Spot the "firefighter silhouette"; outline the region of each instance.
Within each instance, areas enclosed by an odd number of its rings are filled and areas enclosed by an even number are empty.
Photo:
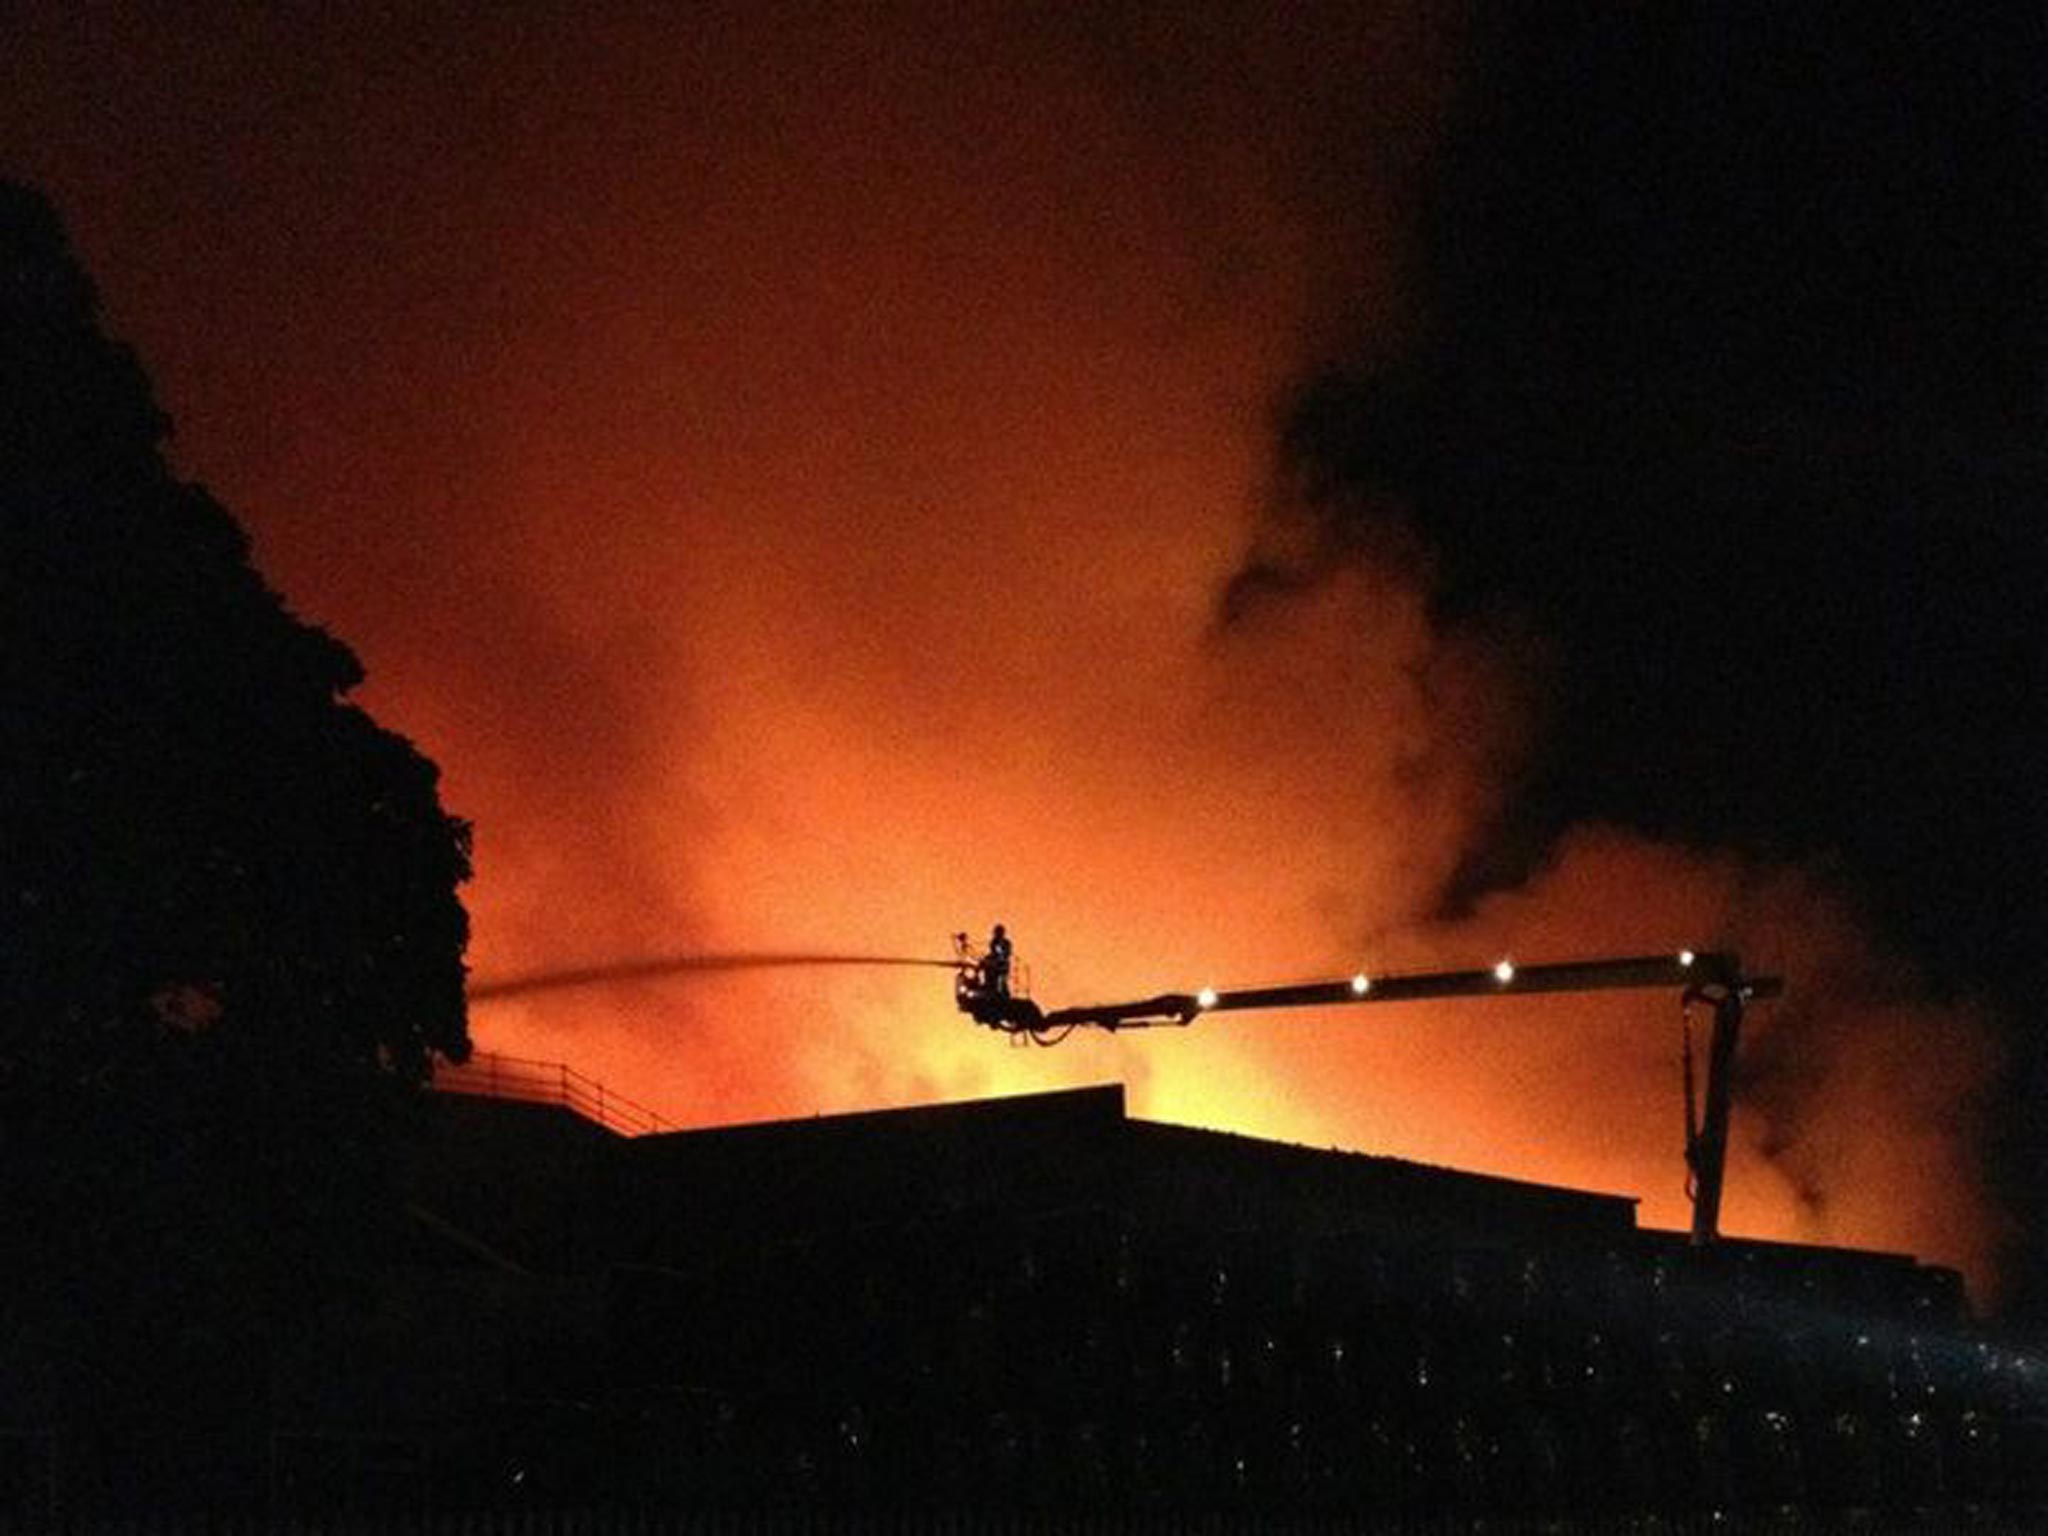
[[[1012,955],[1012,945],[1003,924],[996,923],[981,968],[984,987],[992,996],[1005,997],[1009,996]]]

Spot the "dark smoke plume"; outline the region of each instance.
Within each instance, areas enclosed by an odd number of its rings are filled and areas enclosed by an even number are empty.
[[[1441,894],[1447,916],[1540,876],[1568,830],[1591,822],[1827,871],[1865,907],[1900,976],[1948,1001],[2028,1006],[2048,912],[2048,827],[2038,775],[2048,752],[2048,571],[2044,310],[2041,28],[1918,15],[1745,7],[1634,16],[1509,6],[1482,25],[1421,243],[1422,340],[1399,354],[1325,367],[1298,391],[1286,442],[1309,518],[1285,559],[1250,567],[1232,594],[1241,605],[1369,549],[1401,548],[1431,582],[1434,617],[1449,634],[1541,636],[1523,671],[1541,729],[1511,794]],[[2017,1032],[1995,1146],[2008,1195],[2038,1228],[2045,1164],[2031,1114],[2048,1060],[2035,1035]],[[1798,1083],[1781,1071],[1755,1101],[1797,1115]],[[1784,1041],[1751,1064],[1761,1074],[1800,1056]]]

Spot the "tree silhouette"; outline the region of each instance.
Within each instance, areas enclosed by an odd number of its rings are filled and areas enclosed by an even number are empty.
[[[251,566],[245,534],[205,490],[173,479],[159,451],[168,427],[131,352],[99,333],[93,287],[71,258],[49,205],[23,188],[0,187],[0,498],[0,717],[0,814],[6,861],[0,937],[9,957],[0,1025],[0,1073],[50,1068],[83,1079],[153,1034],[251,1035],[414,1083],[425,1078],[432,1054],[467,1055],[461,953],[466,921],[454,891],[468,873],[467,830],[439,807],[432,764],[343,698],[363,674],[346,645],[293,617]]]
[[[469,873],[467,826],[442,811],[430,761],[345,699],[363,672],[345,644],[294,617],[253,568],[245,534],[206,490],[173,477],[161,452],[169,427],[132,352],[101,333],[95,293],[43,197],[0,182],[0,1169],[0,1241],[11,1255],[35,1255],[51,1337],[75,1332],[99,1377],[142,1369],[124,1350],[146,1336],[160,1366],[191,1335],[196,1356],[232,1362],[237,1329],[256,1327],[375,1219],[387,1108],[427,1078],[433,1056],[467,1057],[460,883]],[[123,1402],[150,1393],[116,1381]]]

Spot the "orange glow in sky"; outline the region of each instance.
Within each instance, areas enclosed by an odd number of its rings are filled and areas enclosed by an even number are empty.
[[[1284,385],[1318,349],[1401,333],[1414,198],[1456,73],[1455,6],[1320,11],[1213,35],[1160,11],[1057,25],[939,7],[820,14],[614,5],[401,34],[342,19],[298,54],[251,32],[228,71],[183,68],[220,42],[134,20],[90,136],[61,89],[30,97],[18,169],[50,190],[178,424],[177,459],[248,522],[270,579],[365,656],[368,705],[444,765],[446,803],[478,825],[472,968],[482,977],[661,952],[762,949],[944,955],[952,931],[1007,922],[1047,1004],[1372,971],[1728,946],[1787,977],[1789,999],[1754,1014],[1724,1224],[1740,1233],[1911,1249],[1986,1277],[1987,1217],[1953,1109],[1989,1062],[1968,1017],[1919,1007],[1823,882],[1585,828],[1537,883],[1451,925],[1425,914],[1541,722],[1524,655],[1434,633],[1414,566],[1368,561],[1224,622],[1219,595],[1256,540],[1285,537],[1273,442]],[[1646,1223],[1683,1226],[1677,1001],[1648,994],[1251,1015],[1043,1050],[1014,1048],[956,1014],[943,972],[726,973],[503,1001],[474,1015],[479,1047],[568,1062],[688,1126],[1121,1080],[1135,1114],[1641,1195]]]

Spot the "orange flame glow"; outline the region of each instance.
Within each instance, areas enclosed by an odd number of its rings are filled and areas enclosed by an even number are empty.
[[[130,84],[182,104],[134,155],[234,164],[234,198],[161,207],[65,145],[55,96],[22,163],[76,213],[81,245],[181,423],[181,456],[253,524],[272,579],[365,653],[371,706],[445,765],[447,803],[478,823],[473,963],[480,976],[721,948],[930,954],[958,927],[1009,923],[1048,1003],[1386,969],[1729,945],[1787,977],[1789,1000],[1756,1013],[1726,1213],[1733,1231],[1911,1249],[1986,1276],[1991,1236],[1956,1112],[1989,1062],[1968,1016],[1913,1007],[1836,894],[1789,873],[1586,829],[1535,884],[1452,926],[1422,920],[1538,722],[1511,654],[1433,632],[1413,570],[1368,561],[1223,624],[1217,600],[1270,510],[1274,403],[1305,351],[1362,336],[1398,336],[1411,205],[1453,74],[1444,6],[1306,13],[1230,38],[1139,12],[1062,32],[929,6],[848,17],[704,13],[683,39],[668,7],[595,6],[391,43],[338,20],[328,51],[379,62],[379,92],[231,115],[198,70]],[[1139,1115],[1640,1194],[1648,1222],[1683,1225],[1676,1005],[1631,994],[1208,1019],[1187,1030],[1014,1050],[960,1018],[944,977],[908,972],[736,971],[505,1000],[475,1019],[480,1047],[571,1062],[683,1125],[808,1114],[1119,1079]],[[130,38],[123,56],[177,59],[196,42],[166,31]],[[247,213],[266,198],[309,221],[299,241]]]

